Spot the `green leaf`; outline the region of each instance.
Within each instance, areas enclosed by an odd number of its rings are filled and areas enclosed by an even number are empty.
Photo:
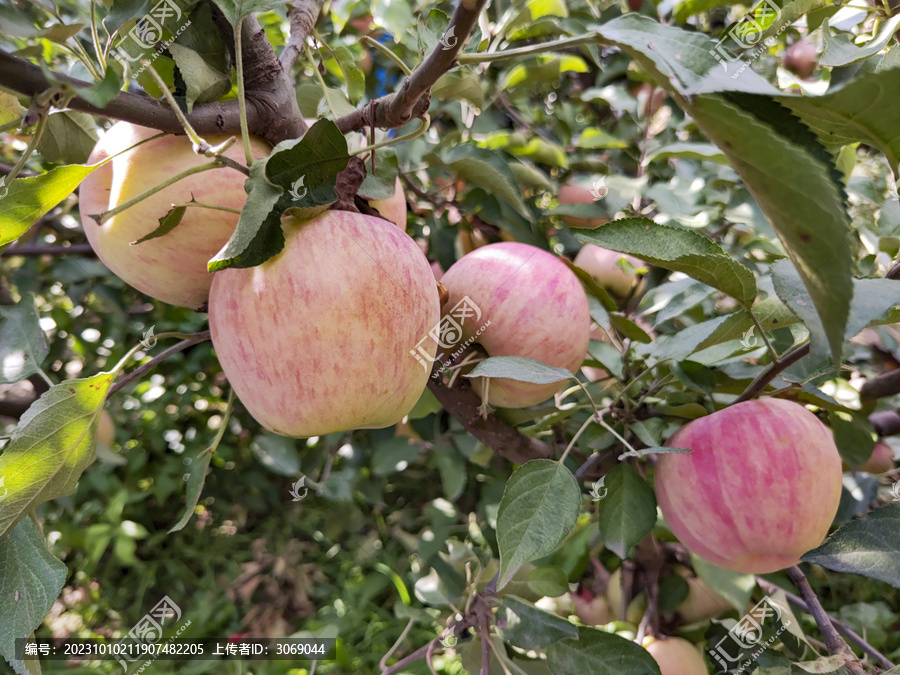
[[[598,524],[601,537],[608,548],[621,558],[626,559],[630,548],[648,534],[656,522],[656,499],[653,489],[627,464],[619,463],[606,475],[604,486],[608,489],[607,496],[598,503]]]
[[[692,565],[698,576],[710,587],[731,603],[740,613],[744,612],[756,586],[756,580],[754,575],[736,572],[718,567],[696,556],[691,556]]]
[[[551,366],[535,359],[523,357],[490,357],[479,363],[467,376],[468,378],[485,377],[491,378],[496,377],[505,378],[537,384],[547,384],[575,378],[573,374],[566,369]]]
[[[40,326],[34,295],[28,294],[17,305],[7,306],[0,306],[0,385],[18,382],[40,371],[40,365],[49,352],[46,338]]]
[[[822,31],[824,51],[819,60],[819,65],[835,67],[845,66],[868,58],[876,54],[891,42],[894,35],[900,25],[900,15],[895,15],[880,25],[879,32],[863,45],[853,43],[854,34],[842,32],[833,34],[827,19],[823,22]]]
[[[812,362],[816,363],[826,358],[829,350],[827,336],[823,325],[810,296],[806,289],[798,272],[790,260],[783,259],[775,262],[770,269],[775,291],[786,307],[792,311],[803,323],[810,332],[811,347],[810,352]]]
[[[742,310],[726,316],[717,318],[696,326],[709,324],[714,325],[714,329],[697,345],[695,351],[699,351],[708,347],[728,341],[741,339],[746,335],[748,330],[755,330],[755,325],[750,315],[747,311]],[[753,312],[765,331],[796,324],[800,320],[784,304],[778,297],[772,296],[763,300],[753,307]]]
[[[715,144],[705,143],[683,143],[673,143],[659,148],[649,153],[643,163],[648,164],[654,161],[672,158],[706,160],[724,164],[729,164],[725,155]]]
[[[728,63],[724,70],[714,55],[716,43],[701,33],[662,24],[655,20],[636,13],[629,13],[593,27],[602,42],[619,47],[653,76],[657,83],[673,89],[686,96],[702,93],[738,90],[750,93],[775,95],[782,93],[751,69],[744,69],[738,78],[731,77],[741,69],[743,64],[739,61]]]
[[[202,492],[213,454],[207,449],[191,460],[190,469],[186,483],[185,506],[184,512],[180,520],[168,530],[170,534],[183,529],[194,514]]]
[[[597,283],[589,273],[577,266],[571,261],[563,256],[559,259],[575,274],[585,287],[589,294],[599,302],[603,309],[609,312],[615,311],[618,307],[615,301],[607,291]]]
[[[900,136],[895,132],[900,125],[900,69],[896,68],[881,71],[865,73],[852,79],[822,96],[778,96],[777,100],[796,114],[830,147],[839,147],[855,142],[861,142],[875,147],[885,155],[893,169],[897,171],[900,158]]]
[[[251,14],[256,14],[276,9],[284,5],[283,0],[215,0],[215,4],[220,8],[227,19],[235,27],[239,21]]]
[[[68,110],[51,113],[47,119],[47,125],[37,145],[37,149],[47,161],[62,164],[79,164],[87,161],[98,139],[94,118],[84,113]]]
[[[871,425],[865,415],[834,411],[829,413],[829,425],[832,430],[835,443],[843,460],[851,467],[857,467],[865,463],[870,457],[875,445],[874,433]]]
[[[484,105],[484,94],[482,81],[473,69],[463,68],[446,73],[439,78],[432,88],[432,95],[439,100],[465,100],[480,110]]]
[[[573,144],[580,148],[589,149],[622,148],[629,147],[627,142],[611,135],[604,130],[596,128],[587,128],[579,134]]]
[[[62,590],[68,571],[65,564],[52,554],[30,518],[25,518],[5,537],[0,540],[0,596],[3,600],[0,604],[0,654],[20,673],[26,673],[26,662],[15,658],[15,639],[28,638],[42,623]]]
[[[223,73],[212,66],[198,53],[194,50],[173,42],[169,44],[168,48],[183,79],[186,87],[185,99],[188,115],[192,112],[195,103],[205,103],[215,101],[230,91],[232,86],[231,75]]]
[[[187,208],[186,206],[179,206],[171,209],[162,217],[159,220],[159,226],[155,229],[143,237],[129,244],[133,246],[152,239],[158,238],[172,231],[176,226],[180,224]]]
[[[0,503],[0,538],[9,532],[23,516],[40,504],[72,493],[81,474],[94,460],[94,450],[98,421],[114,374],[105,372],[89,378],[68,380],[52,387],[30,406],[20,420],[0,458],[0,478],[4,479],[8,494]]]
[[[532,218],[530,213],[522,200],[517,182],[508,164],[513,159],[504,153],[480,148],[472,143],[464,143],[454,147],[440,158],[444,165],[457,173],[459,177],[490,192],[510,205],[525,218]]]
[[[749,308],[757,294],[755,278],[751,271],[729,256],[716,244],[698,232],[684,228],[656,223],[648,218],[638,217],[614,221],[596,229],[572,229],[574,236],[583,243],[591,243],[616,251],[634,255],[647,262],[677,272],[682,272],[737,299],[743,305]]]
[[[839,363],[852,293],[852,275],[848,217],[842,192],[834,182],[834,166],[824,164],[804,149],[786,140],[775,129],[718,97],[696,97],[688,111],[700,127],[725,153],[777,233],[800,275],[825,329],[833,360]],[[792,180],[784,180],[784,176],[793,176]]]
[[[900,303],[900,281],[889,279],[880,278],[876,279],[854,279],[854,293],[845,335],[846,340],[851,339],[866,327],[887,317],[891,308]]]
[[[349,101],[354,105],[358,104],[365,94],[365,75],[359,67],[357,63],[357,59],[347,47],[340,46],[334,49],[334,53],[344,77],[344,80],[347,86],[347,93]]]
[[[265,173],[267,160],[258,160],[251,165],[249,177],[245,185],[248,195],[235,231],[223,247],[207,264],[208,270],[214,272],[231,267],[242,268],[252,267],[264,262],[281,251],[284,246],[284,236],[281,223],[283,191],[266,180]]]
[[[714,392],[717,383],[715,375],[712,370],[701,364],[693,361],[685,360],[684,361],[673,363],[671,367],[671,371],[678,381],[685,386],[686,389],[692,390],[702,394],[710,395]]]
[[[377,476],[384,476],[404,471],[409,464],[417,459],[420,453],[420,447],[413,443],[407,438],[400,437],[387,440],[376,445],[373,451],[372,462],[372,473]]]
[[[366,160],[366,176],[358,191],[359,196],[368,200],[375,200],[386,199],[392,196],[396,190],[396,181],[398,173],[398,161],[396,151],[392,148],[384,148],[375,151],[376,159],[376,168],[375,173],[371,173],[371,160]]]
[[[87,166],[74,164],[58,167],[38,176],[14,179],[9,186],[0,186],[0,198],[2,205],[0,209],[0,247],[15,240],[27,231],[36,220],[47,213],[64,199],[73,193],[80,183],[99,165]]]
[[[588,628],[581,627],[578,638],[565,638],[550,645],[547,649],[547,664],[554,675],[621,675],[625,673],[629,675],[660,675],[660,669],[653,657],[644,649],[632,641],[618,635]]]
[[[535,593],[541,596],[548,597],[560,597],[569,591],[568,578],[565,572],[561,568],[552,565],[533,569],[528,575],[526,581],[528,588]]]
[[[539,609],[532,604],[512,595],[503,597],[499,611],[498,624],[501,628],[500,633],[504,640],[517,647],[528,650],[540,650],[563,638],[578,638],[579,629],[567,620]]]
[[[524,564],[553,552],[576,523],[581,497],[580,489],[572,473],[558,462],[543,459],[530,461],[515,471],[507,482],[497,515],[497,540],[500,553],[500,574],[498,589],[506,585]]]
[[[300,475],[301,462],[295,439],[286,437],[271,433],[263,433],[254,438],[250,446],[253,454],[259,463],[269,470],[276,474],[288,477],[295,477]]]
[[[559,17],[564,18],[569,16],[568,9],[563,0],[528,0],[525,5],[510,21],[506,26],[506,32],[507,36],[512,35],[518,29],[534,23],[544,17]]]
[[[896,565],[900,553],[900,504],[892,504],[874,510],[862,518],[852,521],[839,529],[821,546],[805,554],[801,559],[805,562],[813,563],[834,571],[857,574],[876,579],[900,589],[900,566]]]

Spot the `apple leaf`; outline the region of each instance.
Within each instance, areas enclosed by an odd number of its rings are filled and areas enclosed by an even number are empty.
[[[756,280],[751,271],[729,256],[715,243],[700,233],[685,228],[659,224],[647,218],[639,217],[616,220],[596,229],[572,229],[574,236],[583,243],[589,243],[623,253],[632,254],[649,263],[677,272],[682,272],[737,299],[743,306],[750,306],[756,296]]]
[[[203,489],[213,453],[205,449],[197,458],[186,458],[191,460],[190,469],[186,483],[186,500],[184,512],[179,521],[168,530],[170,534],[183,529],[194,514]]]
[[[826,163],[802,146],[794,143],[758,117],[719,97],[703,96],[695,98],[688,111],[702,130],[723,150],[769,220],[798,271],[824,327],[833,359],[839,363],[852,293],[852,280],[849,219],[842,189],[836,184],[833,163]],[[778,116],[769,110],[765,116],[773,118]],[[791,132],[793,138],[802,134]]]
[[[250,168],[250,176],[245,185],[248,195],[235,231],[220,251],[207,263],[208,271],[214,272],[231,267],[241,268],[252,267],[264,262],[281,251],[284,246],[284,236],[281,224],[281,215],[283,211],[279,206],[283,191],[265,180],[265,165],[267,160],[260,160],[253,163]]]
[[[4,600],[0,604],[0,652],[17,673],[28,673],[26,662],[15,658],[15,640],[27,638],[42,623],[62,589],[68,573],[67,566],[50,552],[45,541],[30,518],[25,518],[15,526],[9,535],[0,539],[0,595]]]
[[[252,14],[260,13],[276,9],[284,6],[283,0],[214,0],[232,26],[237,26],[239,21]]]
[[[502,152],[494,151],[479,147],[471,143],[462,143],[452,148],[437,159],[461,178],[488,191],[511,206],[522,216],[531,219],[531,215],[522,199],[516,178],[509,167],[509,163],[516,160]]]
[[[677,91],[684,96],[717,91],[738,91],[774,95],[782,93],[741,61],[728,62],[725,67],[714,57],[716,43],[701,33],[663,24],[637,13],[629,13],[593,27],[602,42],[619,47],[653,75],[657,82]],[[741,71],[741,77],[731,77]]]
[[[900,553],[900,504],[891,504],[872,511],[862,518],[850,522],[839,529],[822,545],[804,555],[801,560],[839,572],[853,573],[880,580],[900,589],[900,569],[896,562]]]
[[[547,664],[554,675],[620,675],[624,673],[631,675],[660,675],[659,665],[647,651],[632,641],[618,635],[581,626],[578,638],[565,638],[550,645],[547,649]]]
[[[728,163],[727,158],[716,145],[708,143],[673,143],[657,149],[649,153],[644,160],[645,165],[658,160],[663,160],[672,158],[706,160],[724,164]]]
[[[875,445],[872,427],[865,415],[857,413],[852,415],[846,412],[833,411],[828,414],[829,424],[837,447],[842,460],[852,467],[857,467],[865,463],[870,457]]]
[[[829,146],[839,147],[855,142],[861,142],[872,146],[883,152],[896,173],[900,159],[900,136],[895,132],[900,125],[900,108],[897,104],[900,90],[900,69],[895,68],[876,72],[868,72],[852,79],[822,96],[778,96],[777,100],[796,114]]]
[[[353,105],[357,105],[365,94],[365,75],[360,68],[358,64],[358,58],[346,47],[340,46],[334,49],[334,55],[343,74],[347,90],[348,99]]]
[[[131,247],[149,240],[161,237],[170,232],[180,224],[186,211],[187,207],[182,205],[170,209],[163,217],[159,218],[159,226],[155,229],[143,237],[130,243]]]
[[[398,162],[396,151],[392,148],[383,148],[375,151],[376,158],[375,165],[375,172],[371,173],[371,159],[366,160],[367,175],[358,191],[359,196],[365,199],[372,200],[386,199],[392,196],[396,190],[396,180],[398,173]]]
[[[516,596],[508,595],[503,597],[499,611],[498,624],[501,628],[500,633],[504,640],[517,647],[528,650],[540,650],[563,638],[577,638],[579,634],[578,628],[566,619],[542,610]]]
[[[828,342],[825,329],[813,303],[812,299],[807,291],[799,274],[790,260],[784,259],[775,262],[770,269],[773,283],[776,293],[783,303],[789,309],[799,318],[809,331],[811,344],[810,357],[813,363],[817,363],[828,356]]]
[[[715,322],[714,330],[694,346],[696,352],[711,346],[732,340],[739,340],[745,336],[752,337],[756,330],[753,320],[748,312],[743,309],[723,317],[721,317],[695,325],[699,326]],[[762,327],[766,331],[799,323],[797,316],[776,296],[770,296],[753,307],[753,312]],[[755,336],[758,344],[759,337]],[[749,335],[748,331],[755,331]]]
[[[257,436],[251,443],[251,451],[261,465],[276,474],[289,477],[296,477],[301,475],[300,466],[300,457],[297,449],[295,439],[271,433],[264,433]]]
[[[741,613],[745,611],[748,603],[756,586],[756,580],[754,575],[737,572],[719,567],[692,554],[691,563],[698,576],[702,580],[724,598]]]
[[[564,380],[574,379],[574,375],[566,369],[551,366],[535,359],[520,357],[501,356],[488,358],[478,364],[466,377],[472,378],[481,377],[495,378],[505,378],[537,384],[547,384]]]
[[[604,484],[608,491],[606,495],[598,504],[598,524],[601,536],[607,547],[621,558],[625,559],[631,547],[648,534],[656,522],[656,498],[653,489],[628,464],[620,463],[607,473]]]
[[[589,294],[598,300],[605,311],[614,311],[618,308],[616,303],[609,293],[594,280],[589,273],[577,266],[571,261],[564,257],[559,257],[579,279],[585,287]]]
[[[900,304],[900,280],[878,278],[874,279],[854,279],[854,292],[848,321],[845,333],[845,340],[850,340],[865,328],[884,319],[895,305]]]
[[[892,39],[900,24],[900,15],[895,15],[881,24],[878,34],[862,45],[856,44],[852,41],[852,34],[844,32],[833,34],[827,20],[823,22],[822,31],[824,51],[819,60],[819,65],[835,67],[845,66],[865,59],[881,51]]]
[[[4,536],[30,511],[40,504],[72,493],[82,473],[95,459],[94,451],[98,422],[114,373],[104,372],[89,378],[68,380],[52,387],[30,406],[20,420],[0,458],[0,477],[4,482],[5,496],[0,502],[0,537]]]
[[[497,515],[497,541],[500,553],[500,575],[497,588],[503,588],[524,564],[553,552],[576,523],[581,499],[581,493],[577,482],[571,472],[559,462],[542,459],[529,461],[515,471],[507,482]]]
[[[58,167],[38,176],[14,179],[8,186],[0,180],[0,246],[8,244],[23,235],[36,220],[47,213],[64,199],[73,193],[80,183],[99,165],[83,165],[73,164]]]
[[[0,306],[0,384],[5,384],[18,382],[39,371],[40,364],[49,352],[46,337],[41,329],[33,295],[27,294],[17,305],[7,306]]]
[[[46,128],[37,145],[37,149],[47,161],[62,164],[80,164],[87,161],[98,139],[94,118],[84,113],[70,110],[52,112],[47,118]]]

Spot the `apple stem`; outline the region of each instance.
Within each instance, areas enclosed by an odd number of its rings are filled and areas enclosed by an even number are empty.
[[[801,569],[797,566],[793,566],[784,570],[797,588],[820,629],[829,653],[833,655],[846,654],[852,659],[845,664],[848,670],[855,675],[865,675],[865,672],[856,660],[855,656],[849,646],[839,634]]]
[[[235,31],[235,49],[236,77],[238,89],[238,96],[240,127],[246,162],[249,167],[254,161],[250,145],[247,117],[242,48],[241,44],[244,21],[243,17],[237,24]]]
[[[632,445],[629,444],[627,440],[619,434],[609,425],[603,420],[603,416],[610,411],[610,408],[606,408],[593,418],[598,423],[608,431],[624,445],[629,453],[633,453],[636,457],[638,454]]]
[[[143,193],[107,211],[97,215],[96,218],[101,225],[115,215],[133,206],[143,200],[173,184],[185,178],[194,174],[213,169],[220,168],[222,164],[217,160],[196,166],[181,172],[157,185]]]
[[[398,55],[385,45],[384,45],[367,35],[362,37],[361,41],[376,48],[383,53],[395,63],[403,72],[408,77],[412,75],[412,71]]]
[[[457,59],[460,65],[484,63],[506,60],[524,56],[560,51],[567,48],[587,44],[593,44],[599,42],[598,34],[592,32],[583,35],[544,42],[531,46],[485,53],[468,53],[459,55]]]
[[[772,360],[777,362],[778,358],[778,354],[772,345],[765,333],[761,324],[751,308],[746,308],[761,337],[766,346]]]

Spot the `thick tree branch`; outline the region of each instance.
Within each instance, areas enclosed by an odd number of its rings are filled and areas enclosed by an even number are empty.
[[[833,655],[842,654],[848,656],[848,662],[844,665],[854,675],[865,675],[865,671],[861,667],[849,646],[838,633],[805,576],[798,566],[792,566],[785,570],[788,576],[797,588],[816,622],[823,637],[829,653]]]
[[[303,51],[306,40],[316,23],[319,11],[314,0],[293,0],[289,9],[290,29],[290,37],[279,59],[282,69],[289,74],[299,56]]]
[[[860,397],[861,401],[870,401],[900,393],[900,370],[890,371],[869,379],[863,384],[860,390]]]
[[[810,344],[806,343],[781,357],[780,359],[770,364],[748,387],[732,404],[749,400],[761,394],[768,384],[780,373],[807,355],[810,350]]]
[[[890,669],[894,667],[893,663],[843,622],[829,615],[828,616],[831,623],[842,634],[857,645],[865,653],[873,658],[881,668]],[[771,594],[781,590],[789,602],[805,613],[812,615],[812,611],[808,604],[800,597],[757,575],[756,580],[759,585],[766,593]]]
[[[357,110],[336,120],[338,126],[342,133],[360,130],[370,125],[384,128],[395,128],[405,125],[414,118],[423,116],[427,112],[430,101],[430,89],[440,77],[457,65],[457,57],[476,22],[487,0],[460,0],[442,40],[432,52],[403,83],[400,91],[384,96]]]
[[[479,411],[481,401],[467,380],[460,379],[451,390],[440,378],[429,377],[428,386],[445,410],[462,424],[464,428],[476,438],[501,456],[517,464],[523,464],[529,460],[549,457],[552,453],[552,449],[542,441],[524,435],[514,428],[492,415],[484,420]]]

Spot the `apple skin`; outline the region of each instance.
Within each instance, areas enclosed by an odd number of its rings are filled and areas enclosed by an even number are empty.
[[[857,469],[857,471],[866,472],[874,474],[881,474],[893,470],[894,466],[893,460],[894,456],[892,448],[882,441],[878,441],[875,445],[871,455],[868,460]]]
[[[589,592],[582,590],[583,591],[571,595],[575,613],[585,625],[605,625],[611,621],[609,605],[606,598],[602,594],[594,596]]]
[[[481,310],[481,320],[464,322],[461,341],[469,339],[489,320],[490,324],[476,339],[490,356],[515,356],[532,358],[575,373],[582,364],[589,340],[590,318],[587,298],[579,280],[563,262],[547,251],[523,243],[499,242],[481,247],[464,256],[448,269],[440,281],[450,295],[444,307],[453,308],[467,295]],[[494,407],[521,408],[543,402],[565,385],[565,381],[541,385],[504,378],[491,378],[487,402]],[[477,380],[472,386],[481,395],[483,385]]]
[[[115,441],[115,429],[112,417],[107,410],[103,410],[99,417],[97,436],[97,440],[101,443],[107,446],[112,446]]]
[[[688,624],[699,622],[712,618],[733,608],[731,604],[714,590],[709,587],[701,578],[691,575],[687,568],[680,567],[675,570],[680,576],[684,577],[689,586],[688,597],[677,607],[677,614],[683,623]]]
[[[812,42],[805,40],[801,40],[787,47],[784,53],[782,64],[785,69],[803,79],[809,78],[814,72],[818,63],[818,51],[816,46]]]
[[[632,597],[627,607],[623,608],[622,572],[620,567],[610,574],[606,591],[606,595],[611,618],[621,621],[626,621],[635,625],[640,624],[647,607],[647,597],[645,591],[640,591]]]
[[[632,256],[620,253],[592,244],[584,244],[574,259],[574,264],[590,274],[598,284],[619,298],[627,297],[634,287],[637,279],[636,275],[628,273],[619,267],[617,263],[619,259],[624,258],[635,267],[641,267],[645,264]]]
[[[286,238],[284,251],[261,265],[246,269],[227,269],[216,273],[210,295],[209,314],[212,340],[222,368],[247,410],[267,429],[285,436],[306,437],[353,429],[386,427],[398,423],[414,407],[425,387],[430,373],[409,353],[440,320],[439,293],[429,263],[413,239],[385,219],[342,211],[327,211],[311,220],[286,219],[282,223]],[[430,346],[434,357],[434,341],[424,341],[423,348]]]
[[[842,485],[841,461],[830,430],[802,405],[785,400],[768,398],[742,402],[686,424],[669,439],[667,446],[693,450],[691,454],[667,453],[660,456],[655,477],[657,501],[670,530],[691,552],[720,567],[744,573],[765,574],[798,564],[802,555],[822,543],[837,511]]]
[[[397,176],[395,187],[395,191],[392,196],[381,200],[370,200],[369,205],[380,213],[383,217],[392,222],[405,231],[407,224],[407,204],[401,180]]]
[[[662,639],[645,639],[643,646],[651,655],[659,666],[662,675],[708,675],[709,671],[700,650],[691,643],[684,639],[675,637],[670,637]]]
[[[597,201],[589,188],[582,186],[575,182],[567,182],[560,187],[558,195],[558,199],[561,205],[567,205],[590,204]],[[609,218],[584,218],[568,215],[563,215],[561,220],[571,227],[586,228],[595,228],[600,226],[609,222]]]
[[[231,168],[223,167],[187,177],[114,216],[101,225],[90,216],[104,212],[142,193],[186,169],[212,161],[193,153],[191,141],[185,136],[167,135],[145,143],[99,167],[82,182],[79,192],[79,205],[83,227],[91,245],[103,263],[128,284],[147,295],[170,304],[196,309],[207,301],[213,275],[207,271],[207,263],[230,238],[240,217],[229,212],[193,207],[188,208],[178,226],[166,235],[134,246],[130,244],[153,231],[174,203],[189,202],[193,198],[200,202],[241,209],[246,201],[245,174]],[[159,133],[155,130],[120,121],[112,126],[96,145],[88,161],[94,163]],[[262,140],[251,137],[251,147],[255,158],[266,157],[272,148]],[[228,158],[244,163],[242,144],[236,143],[224,153]],[[225,141],[228,136],[209,136],[206,140],[214,145]]]

